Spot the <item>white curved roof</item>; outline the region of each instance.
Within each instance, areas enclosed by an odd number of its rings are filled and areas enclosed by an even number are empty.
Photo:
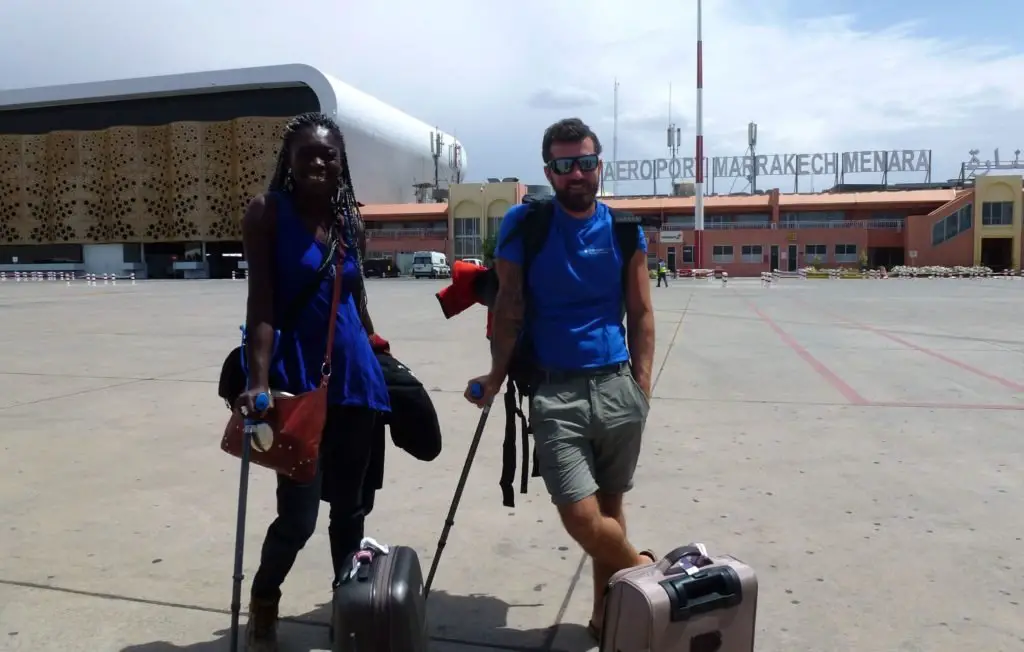
[[[318,98],[322,112],[334,117],[345,126],[352,126],[376,138],[406,150],[430,153],[430,134],[436,130],[423,122],[309,65],[303,64],[280,65],[200,72],[12,90],[0,91],[0,111],[85,103],[147,98],[183,94],[195,94],[254,89],[305,86],[310,88]],[[455,142],[455,138],[442,132],[446,148]],[[466,167],[466,152],[462,149],[462,168]],[[442,162],[446,165],[448,155],[446,150],[442,155]]]

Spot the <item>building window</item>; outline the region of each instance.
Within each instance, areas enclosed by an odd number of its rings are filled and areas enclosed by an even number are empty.
[[[967,204],[952,214],[941,219],[934,224],[932,230],[932,246],[936,246],[971,228],[973,220],[973,204]]]
[[[973,204],[968,204],[958,210],[959,220],[959,227],[958,231],[961,232],[965,231],[971,228],[973,215]]]
[[[694,264],[694,246],[683,246],[682,257],[682,262],[685,264]]]
[[[480,236],[480,222],[479,218],[454,218],[454,234],[456,237],[465,236]]]
[[[763,249],[761,245],[743,245],[741,248],[741,262],[746,263],[761,263],[763,260]]]
[[[737,228],[763,228],[771,222],[771,214],[737,214],[733,216]]]
[[[805,261],[808,263],[820,263],[825,261],[827,257],[827,246],[823,244],[809,244],[805,246]]]
[[[459,259],[466,257],[482,257],[482,240],[480,236],[480,218],[454,218],[454,258]]]
[[[1012,224],[1013,210],[1013,202],[982,202],[982,222],[984,226],[1007,226]]]
[[[856,263],[858,260],[857,244],[836,244],[834,247],[834,258],[836,263]]]
[[[781,213],[780,217],[780,228],[787,228],[796,229],[803,228],[829,228],[833,223],[845,221],[846,216],[845,211],[802,211],[798,212]]]
[[[714,245],[712,252],[712,262],[719,264],[733,262],[734,253],[733,250],[733,246],[729,245]]]
[[[664,226],[668,227],[669,226],[680,229],[693,229],[695,225],[695,217],[692,215],[667,215],[664,220]]]
[[[500,227],[503,219],[503,217],[489,217],[488,219],[487,232],[488,236],[493,236],[497,238],[500,231]]]

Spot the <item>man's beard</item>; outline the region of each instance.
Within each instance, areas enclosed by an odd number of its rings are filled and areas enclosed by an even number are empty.
[[[585,181],[575,182],[572,186],[561,189],[555,189],[555,196],[558,202],[566,209],[573,212],[583,212],[589,210],[593,205],[595,201],[598,189],[596,184],[591,184]]]

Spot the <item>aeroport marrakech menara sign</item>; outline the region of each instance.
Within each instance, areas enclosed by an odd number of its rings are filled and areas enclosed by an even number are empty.
[[[931,150],[890,150],[822,153],[780,154],[704,158],[705,176],[717,178],[744,178],[752,176],[796,176],[906,172],[931,172]],[[696,158],[673,158],[611,161],[604,164],[604,181],[641,181],[657,179],[695,179]]]

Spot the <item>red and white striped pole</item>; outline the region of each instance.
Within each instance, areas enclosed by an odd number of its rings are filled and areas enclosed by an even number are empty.
[[[695,213],[694,264],[695,268],[700,269],[704,267],[703,245],[704,217],[704,162],[702,94],[703,87],[702,28],[702,0],[697,0],[697,50],[696,99],[696,142],[695,163],[696,167],[695,178]]]

